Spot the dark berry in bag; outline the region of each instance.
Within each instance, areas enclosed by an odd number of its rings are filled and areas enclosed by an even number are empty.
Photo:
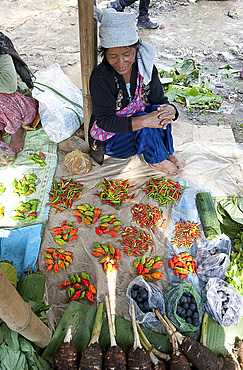
[[[192,324],[195,326],[199,326],[199,316],[195,299],[190,292],[184,292],[179,300],[178,300],[176,313],[180,318],[184,319],[187,323]]]

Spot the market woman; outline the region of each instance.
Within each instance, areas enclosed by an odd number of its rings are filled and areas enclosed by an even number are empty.
[[[25,132],[21,126],[24,125],[30,125],[33,121],[36,115],[36,101],[31,96],[31,78],[24,62],[16,51],[11,41],[7,36],[0,32],[0,131],[4,131],[11,135],[11,138],[9,146],[14,153],[17,154],[23,149],[25,136]],[[4,144],[0,142],[0,149],[4,148]]]
[[[90,90],[92,99],[93,111],[89,127],[89,141],[91,149],[91,155],[99,164],[103,164],[104,154],[118,158],[127,158],[137,154],[143,154],[144,160],[150,165],[159,171],[174,175],[180,172],[185,165],[184,161],[174,155],[173,141],[171,131],[171,123],[179,117],[177,111],[164,95],[163,89],[158,76],[158,72],[154,64],[155,47],[139,40],[135,23],[136,18],[134,13],[121,13],[111,9],[104,11],[94,8],[94,15],[101,23],[99,30],[101,53],[104,59],[94,70],[90,79]]]

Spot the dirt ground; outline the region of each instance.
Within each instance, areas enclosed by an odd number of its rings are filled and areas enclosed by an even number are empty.
[[[187,0],[159,0],[151,2],[150,12],[151,20],[159,23],[159,28],[155,30],[139,30],[139,35],[141,39],[156,46],[156,67],[171,68],[177,60],[192,58],[198,63],[214,65],[215,71],[228,64],[233,67],[239,69],[243,69],[243,0],[220,0],[216,1],[204,0],[198,0],[194,3]],[[0,30],[12,39],[16,48],[33,72],[44,69],[54,63],[58,63],[74,84],[81,88],[80,48],[79,41],[77,0],[46,0],[42,2],[34,0],[0,0]],[[195,124],[206,125],[218,125],[231,124],[235,138],[238,143],[243,143],[243,81],[239,77],[234,82],[215,89],[214,93],[223,96],[227,108],[205,114],[198,113],[188,114],[183,106],[178,104],[181,119],[191,119]],[[134,12],[138,15],[138,0],[130,7],[126,8],[125,12]],[[97,1],[98,6],[102,9],[106,8],[107,1]]]

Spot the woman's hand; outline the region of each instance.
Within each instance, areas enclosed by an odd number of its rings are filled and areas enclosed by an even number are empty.
[[[175,108],[173,106],[166,104],[162,104],[164,105],[160,105],[157,109],[158,114],[158,118],[160,121],[160,125],[162,129],[166,129],[166,127],[167,125],[172,123],[173,119],[175,118],[176,112]]]
[[[166,129],[166,126],[171,123],[174,118],[175,118],[176,112],[175,108],[172,106],[167,104],[163,104],[158,107],[157,110],[142,116],[134,117],[132,119],[132,123],[133,131],[136,131],[145,127],[152,128],[159,128]]]

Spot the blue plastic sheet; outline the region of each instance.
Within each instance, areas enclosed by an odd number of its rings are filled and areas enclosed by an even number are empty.
[[[0,229],[0,260],[8,260],[13,262],[13,266],[17,269],[19,279],[22,273],[27,269],[31,269],[35,272],[37,271],[36,264],[40,247],[41,241],[41,237],[42,223],[37,225],[29,226],[21,228],[13,229]]]

